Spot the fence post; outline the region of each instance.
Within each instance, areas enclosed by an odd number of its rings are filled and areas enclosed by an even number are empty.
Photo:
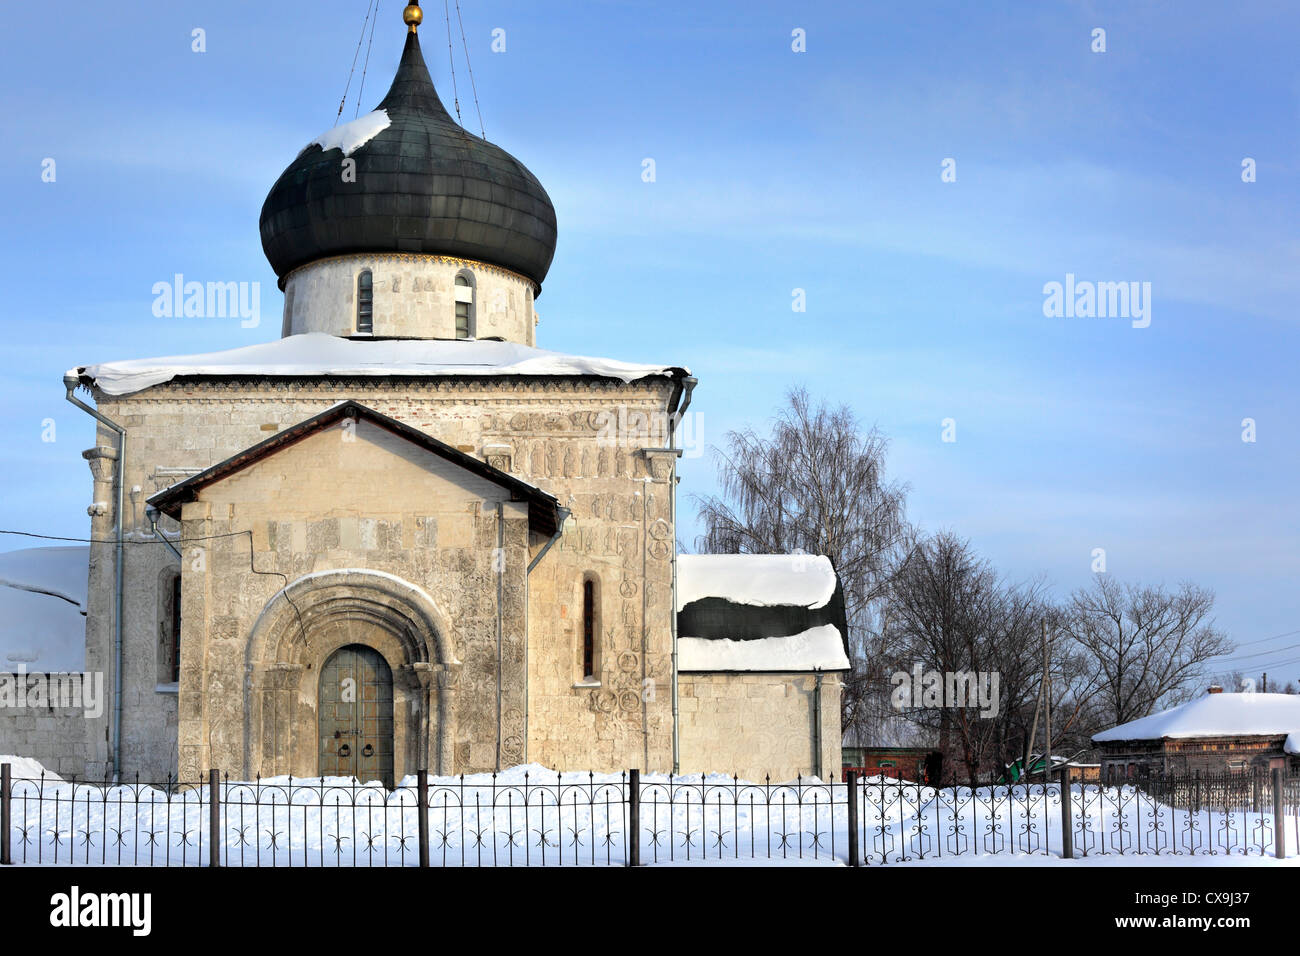
[[[221,830],[220,825],[220,775],[218,769],[210,769],[208,777],[209,799],[209,866],[214,868],[220,866],[220,856],[219,851]]]
[[[641,865],[639,836],[640,830],[640,770],[632,767],[629,771],[628,805],[629,809],[628,861],[629,867],[637,867]]]
[[[1059,772],[1061,795],[1061,806],[1062,814],[1061,818],[1062,832],[1062,855],[1064,859],[1073,859],[1072,834],[1072,801],[1068,767],[1063,767]]]
[[[849,769],[846,776],[848,803],[849,856],[848,861],[850,867],[857,867],[861,866],[860,857],[860,849],[858,839],[857,772]]]
[[[428,799],[428,769],[417,770],[417,805],[418,827],[419,867],[429,868],[430,863],[429,859],[428,812],[429,808]],[[462,807],[461,814],[465,813]]]
[[[11,766],[8,762],[0,766],[0,865],[12,865],[11,848]]]
[[[1275,839],[1275,856],[1281,860],[1286,857],[1285,822],[1283,791],[1283,768],[1272,768],[1274,829]]]

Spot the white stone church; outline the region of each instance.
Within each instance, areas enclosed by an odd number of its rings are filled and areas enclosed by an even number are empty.
[[[422,767],[438,774],[484,771],[529,762],[567,770],[719,771],[753,779],[839,774],[841,674],[849,668],[842,596],[830,562],[815,556],[677,556],[678,427],[697,383],[684,366],[639,364],[561,354],[537,348],[535,304],[556,248],[556,214],[542,185],[516,158],[459,127],[440,102],[420,51],[418,4],[410,5],[402,60],[390,90],[373,112],[329,132],[301,152],[274,184],[260,214],[261,242],[286,297],[280,340],[211,354],[78,365],[64,378],[69,398],[99,420],[96,445],[84,453],[93,474],[89,548],[62,550],[85,570],[84,648],[57,655],[32,614],[8,615],[6,602],[58,595],[19,579],[40,574],[13,552],[0,570],[0,702],[54,669],[104,674],[105,706],[97,717],[54,706],[0,707],[0,753],[26,754],[66,773],[195,779],[212,766],[239,777],[345,775],[391,782]]]

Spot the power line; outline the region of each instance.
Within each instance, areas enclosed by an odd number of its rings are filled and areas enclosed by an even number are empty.
[[[1261,665],[1271,670],[1278,670],[1300,664],[1300,657],[1276,662],[1272,662]]]
[[[258,571],[253,564],[252,533],[250,529],[213,535],[180,537],[166,539],[177,545],[194,542],[205,541],[248,535],[250,547],[250,571],[257,574],[279,575],[288,587],[288,577],[280,572]],[[43,540],[90,544],[117,544],[117,538],[101,539],[60,536],[6,529],[0,529],[0,534]],[[1247,655],[1217,656],[1207,660],[1215,662],[1215,666],[1229,665],[1252,658],[1267,657],[1293,650],[1300,649],[1300,642],[1265,651],[1255,652]],[[1252,668],[1265,666],[1277,668],[1300,664],[1300,656],[1279,661],[1267,661],[1247,665]],[[1300,633],[1299,629],[1267,637],[1246,642],[1239,646],[1250,646]],[[140,540],[123,538],[122,544],[127,545],[153,546],[159,543],[157,539]],[[301,614],[286,592],[286,597],[298,613],[301,628]]]
[[[473,74],[463,25],[463,21],[459,4],[459,0],[455,0],[459,26],[462,38],[462,43],[471,85],[472,93],[479,121],[482,139],[487,139],[479,102],[477,97],[476,86]]]
[[[1290,636],[1296,634],[1300,634],[1300,630],[1293,630],[1269,637],[1241,643],[1237,646],[1251,646],[1280,638]]]
[[[375,8],[375,14],[371,22],[370,40],[367,46],[366,57],[363,63],[363,71],[354,113],[354,119],[358,116],[364,90],[364,86],[370,54],[373,43],[374,32],[378,19],[378,10],[379,0],[374,0]],[[364,23],[363,25],[363,35],[364,33]]]
[[[1300,649],[1300,643],[1285,645],[1269,650],[1240,655],[1233,654],[1217,656],[1209,660],[1217,660],[1222,657],[1221,663],[1229,663],[1243,661],[1254,658],[1267,657],[1293,650]],[[1278,635],[1274,638],[1268,638],[1263,640],[1272,640],[1298,632],[1288,632],[1288,634]],[[1251,643],[1263,643],[1261,641]]]
[[[263,571],[255,568],[253,534],[250,529],[214,535],[182,537],[174,539],[159,537],[163,540],[171,541],[173,545],[195,542],[247,536],[249,548],[249,569],[251,573],[279,577],[283,583],[281,591],[295,613],[304,645],[310,647],[301,611],[296,603],[288,593],[289,579],[287,575],[278,571]],[[105,539],[82,538],[48,535],[30,532],[0,529],[0,534],[47,540],[94,544],[118,544],[117,538]],[[156,547],[160,539],[146,540],[128,539],[124,537],[120,543]]]
[[[61,541],[92,544],[117,544],[117,538],[102,539],[59,536],[12,530],[0,529],[0,534],[33,538],[43,540]],[[219,539],[252,533],[246,530],[214,535],[185,537],[170,539],[165,539],[176,543]],[[153,545],[158,543],[158,539],[148,540],[128,539],[124,537],[122,544]]]
[[[364,41],[366,33],[366,25],[370,22],[371,9],[378,0],[370,0],[365,18],[354,56],[354,60],[350,69],[345,91],[341,99],[335,121],[335,126],[342,114],[352,79],[355,72],[355,66],[360,53],[361,46]]]
[[[454,68],[454,59],[451,34],[450,29],[449,8],[447,0],[444,0],[444,8],[448,45],[450,72],[453,88],[454,105],[458,123],[461,122],[461,115],[459,106],[458,93]]]

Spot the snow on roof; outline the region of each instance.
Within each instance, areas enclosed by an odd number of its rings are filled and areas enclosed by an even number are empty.
[[[56,597],[8,587],[0,587],[0,672],[16,672],[20,667],[29,673],[80,672],[84,669],[85,649],[85,616],[76,606]]]
[[[836,591],[837,579],[830,561],[826,556],[799,554],[783,555],[723,554],[679,555],[678,560],[677,607],[678,612],[694,601],[714,597],[740,604],[759,606],[790,605],[811,608],[821,608],[830,601]]]
[[[1269,693],[1215,693],[1204,695],[1182,705],[1114,727],[1093,736],[1093,742],[1186,738],[1208,736],[1240,736],[1293,734],[1300,730],[1300,695]]]
[[[13,672],[21,668],[29,673],[48,672],[81,672],[84,668],[85,634],[85,609],[88,567],[88,547],[50,547],[27,549],[0,554],[0,672]]]
[[[341,150],[345,158],[392,124],[386,110],[378,109],[353,120],[334,127],[312,141],[308,146],[318,145],[325,151],[336,148]]]
[[[850,669],[839,630],[834,625],[824,624],[795,635],[747,640],[734,640],[682,637],[678,638],[678,660],[680,671],[798,671],[821,670],[836,671]]]
[[[537,376],[586,375],[616,378],[628,383],[646,377],[687,372],[680,367],[629,363],[608,359],[569,355],[514,343],[480,340],[372,340],[348,339],[322,333],[303,333],[268,342],[210,353],[121,361],[76,367],[68,373],[89,379],[107,395],[129,394],[183,376]]]
[[[1300,754],[1300,733],[1290,733],[1284,743],[1284,752],[1290,754]]]
[[[86,609],[89,548],[84,546],[32,548],[0,553],[0,585],[58,595],[73,602],[82,610]]]

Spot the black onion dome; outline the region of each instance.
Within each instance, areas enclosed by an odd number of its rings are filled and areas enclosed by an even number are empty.
[[[467,132],[450,117],[438,96],[421,53],[416,33],[409,31],[399,67],[391,88],[377,108],[386,111],[391,124],[350,154],[356,162],[355,181],[344,182],[339,149],[324,150],[317,144],[309,145],[281,175],[265,200],[259,220],[264,252],[281,281],[292,269],[327,256],[373,252],[402,252],[441,255],[480,260],[517,272],[541,285],[553,257],[557,234],[554,208],[543,186],[523,164],[499,147]]]

